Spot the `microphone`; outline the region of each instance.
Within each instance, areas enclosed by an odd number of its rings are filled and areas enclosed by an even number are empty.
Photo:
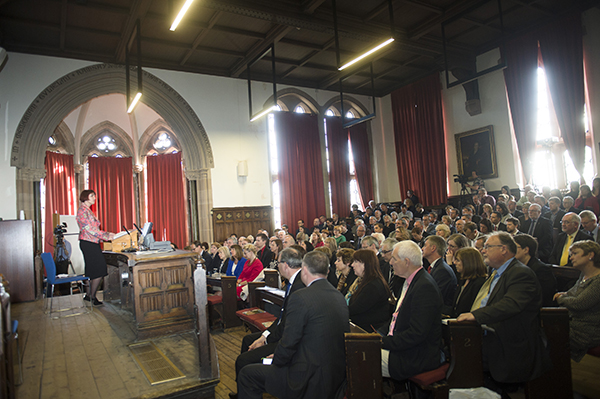
[[[122,226],[122,227],[130,237],[130,247],[126,250],[125,251],[123,252],[128,252],[127,250],[131,251],[133,251],[133,244],[132,237],[130,233],[127,228],[123,225]]]
[[[136,229],[137,229],[141,236],[142,235],[143,235],[142,231],[134,222],[133,224]]]

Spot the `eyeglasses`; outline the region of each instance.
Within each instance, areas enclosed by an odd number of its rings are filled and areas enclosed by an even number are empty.
[[[380,252],[383,254],[387,254],[392,252],[394,250],[381,250]]]
[[[482,247],[486,250],[490,248],[497,247],[501,247],[505,246],[500,244],[498,245],[485,245]]]

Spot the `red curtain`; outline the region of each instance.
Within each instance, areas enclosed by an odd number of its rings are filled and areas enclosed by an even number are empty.
[[[540,33],[539,38],[544,68],[560,130],[563,140],[575,167],[580,174],[583,172],[585,160],[585,128],[583,119],[585,102],[584,87],[582,27],[580,14],[569,16],[546,27]]]
[[[534,154],[536,147],[537,81],[538,55],[538,43],[536,34],[526,34],[505,44],[504,55],[508,67],[504,70],[505,82],[516,140],[526,182],[530,181],[534,168]]]
[[[342,120],[338,117],[326,117],[326,126],[329,156],[329,164],[330,166],[329,175],[331,186],[333,212],[344,217],[350,212],[350,189],[349,184],[350,182],[348,148],[348,131],[342,127]]]
[[[156,241],[169,241],[175,244],[179,248],[184,248],[187,244],[187,230],[186,203],[184,189],[181,152],[174,154],[166,154],[147,157],[148,222],[153,222],[153,233]]]
[[[370,156],[369,143],[367,132],[367,123],[363,122],[350,128],[349,132],[351,144],[351,149],[355,166],[355,172],[362,208],[363,210],[367,206],[369,201],[374,198],[373,192],[372,169]]]
[[[297,220],[302,219],[309,225],[309,220],[325,214],[325,197],[324,192],[321,148],[318,127],[318,117],[314,115],[283,112],[276,112],[274,116],[279,168],[279,176],[281,211],[282,223],[295,227]]]
[[[47,151],[45,159],[45,168],[46,172],[45,185],[45,229],[44,252],[48,252],[53,253],[54,249],[53,232],[54,228],[53,219],[53,214],[57,213],[60,215],[74,215],[76,211],[75,188],[73,161],[73,155],[61,154]]]
[[[110,232],[118,232],[123,230],[123,226],[131,230],[135,221],[133,182],[133,166],[131,157],[120,158],[112,157],[88,157],[89,167],[89,188],[95,191],[97,195],[96,208],[97,216],[101,223],[102,230]]]
[[[393,92],[391,96],[398,172],[400,190],[403,194],[410,188],[417,194],[425,206],[432,206],[445,203],[447,199],[447,167],[445,145],[445,136],[443,122],[443,110],[440,79],[438,74],[434,73],[430,76]]]

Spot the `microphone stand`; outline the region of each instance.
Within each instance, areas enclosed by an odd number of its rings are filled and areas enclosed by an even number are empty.
[[[133,252],[134,250],[133,244],[132,237],[130,233],[127,228],[122,225],[122,228],[126,231],[130,238],[130,247],[126,249],[123,250],[123,252]]]

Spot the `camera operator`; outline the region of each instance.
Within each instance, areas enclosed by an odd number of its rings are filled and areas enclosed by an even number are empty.
[[[466,183],[466,186],[470,188],[472,194],[477,194],[479,189],[481,188],[485,188],[485,184],[483,180],[476,174],[476,171],[472,171],[471,176],[473,180],[471,184]]]
[[[101,240],[106,241],[110,241],[114,238],[114,234],[100,230],[100,222],[95,216],[90,208],[96,201],[96,193],[92,190],[83,190],[80,195],[81,206],[78,210],[76,219],[80,230],[79,238],[80,242],[80,247],[84,257],[85,265],[85,275],[91,280],[88,292],[83,299],[91,302],[97,306],[103,304],[96,297],[96,292],[103,277],[107,275],[107,265],[99,243]]]

